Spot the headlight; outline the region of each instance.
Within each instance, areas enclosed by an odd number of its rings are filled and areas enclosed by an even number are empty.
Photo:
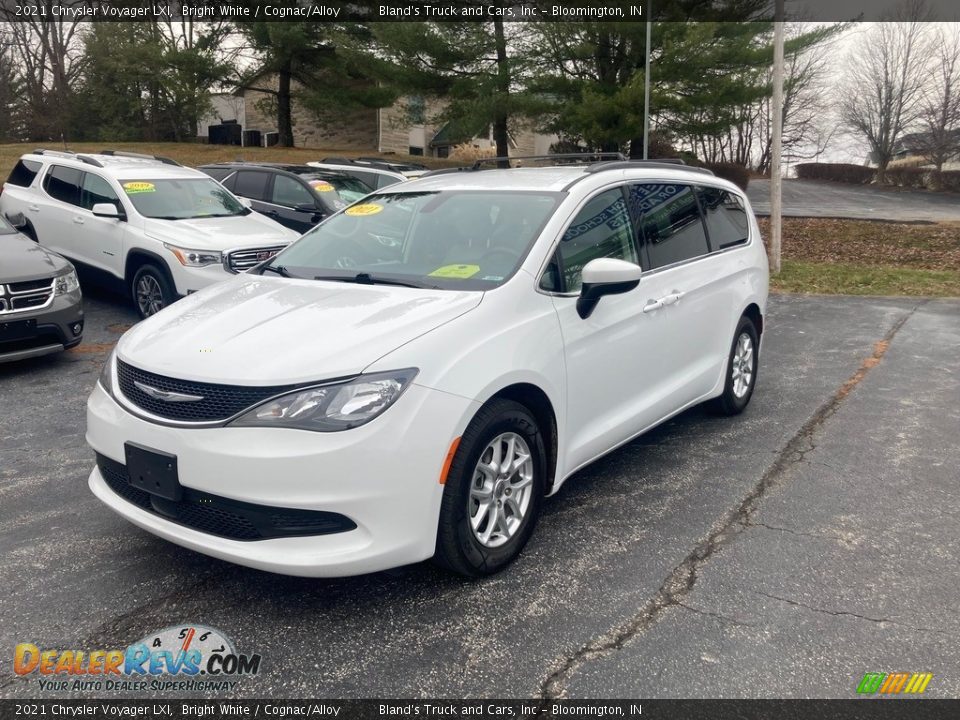
[[[116,353],[115,347],[108,356],[101,370],[98,380],[100,384],[107,394],[113,396],[113,369]]]
[[[325,432],[341,431],[357,427],[373,420],[393,404],[410,384],[417,373],[417,369],[409,368],[390,372],[362,375],[348,382],[297,391],[266,402],[252,409],[231,423],[232,426],[283,427]]]
[[[55,286],[55,294],[59,296],[71,292],[78,290],[80,286],[77,274],[75,270],[71,270],[67,273],[56,277]]]
[[[164,243],[164,247],[172,252],[177,258],[182,265],[190,267],[201,267],[214,264],[220,264],[223,260],[220,252],[201,250],[195,250]]]

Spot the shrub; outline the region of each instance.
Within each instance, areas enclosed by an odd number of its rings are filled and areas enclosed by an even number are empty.
[[[847,163],[803,163],[796,166],[797,177],[801,179],[816,180],[821,180],[860,184],[867,184],[873,180],[875,173],[873,168]]]
[[[885,180],[886,184],[906,188],[927,188],[932,186],[930,175],[930,171],[917,167],[899,166],[897,167],[888,167],[885,174]]]
[[[945,171],[940,173],[938,180],[939,182],[939,189],[954,192],[960,192],[960,171]]]
[[[740,165],[733,163],[707,163],[703,166],[712,171],[716,176],[734,183],[743,190],[746,190],[750,179],[750,174],[748,169]]]

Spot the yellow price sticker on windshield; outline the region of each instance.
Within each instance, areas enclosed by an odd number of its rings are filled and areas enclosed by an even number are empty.
[[[462,264],[448,265],[439,268],[428,274],[431,277],[435,277],[455,279],[468,279],[480,271],[480,265]]]
[[[133,194],[149,192],[155,192],[155,187],[154,183],[138,181],[136,182],[128,182],[123,184],[124,191],[128,194]]]
[[[315,181],[311,183],[311,187],[318,192],[331,192],[335,191],[335,187],[328,182],[324,181]]]
[[[368,216],[380,213],[383,209],[382,205],[371,203],[362,204],[353,206],[344,211],[346,215],[355,216]]]

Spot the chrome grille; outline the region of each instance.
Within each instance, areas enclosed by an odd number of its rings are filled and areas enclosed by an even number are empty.
[[[141,370],[118,359],[117,374],[121,394],[134,405],[153,415],[174,421],[187,422],[211,422],[225,420],[273,396],[295,389],[298,385],[266,386],[240,386],[199,382],[167,377]],[[186,402],[169,402],[151,396],[136,386],[137,382],[155,390],[199,396],[202,400]]]
[[[228,252],[225,256],[224,262],[226,270],[236,273],[243,272],[272,257],[285,248],[286,244],[276,246],[255,248],[247,248]]]
[[[0,284],[0,314],[7,314],[32,309],[41,309],[52,303],[56,278],[45,279],[5,284]]]

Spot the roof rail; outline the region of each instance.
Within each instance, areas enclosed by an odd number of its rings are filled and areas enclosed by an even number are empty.
[[[126,151],[108,150],[102,150],[99,154],[107,156],[154,160],[166,164],[181,167],[180,163],[168,157],[145,154]]]
[[[86,164],[102,168],[103,164],[88,155],[79,154],[74,151],[64,150],[52,150],[41,148],[37,148],[30,154],[41,155],[53,155],[75,159],[79,160]]]
[[[472,170],[480,170],[484,164],[526,160],[577,160],[595,163],[606,158],[615,161],[627,161],[626,156],[619,152],[590,152],[586,153],[568,153],[541,155],[519,156],[503,156],[488,158],[482,158],[475,161],[471,167]]]
[[[609,170],[637,168],[670,169],[676,169],[681,165],[683,170],[713,176],[713,172],[706,168],[687,166],[682,159],[665,159],[661,160],[623,160],[599,162],[592,164],[586,169],[586,173],[594,173]]]
[[[462,167],[444,168],[431,170],[422,175],[418,179],[448,174],[463,172],[469,172],[474,171],[472,167]]]

